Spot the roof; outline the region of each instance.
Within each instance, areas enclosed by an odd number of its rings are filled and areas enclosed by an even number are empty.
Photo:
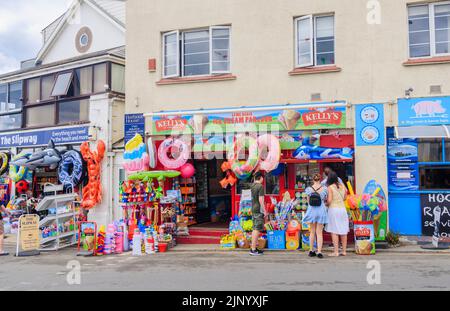
[[[10,78],[14,76],[24,74],[28,72],[32,72],[61,65],[70,63],[86,59],[98,57],[103,56],[111,56],[123,59],[125,59],[125,46],[121,46],[123,47],[119,47],[101,51],[94,52],[71,58],[60,61],[32,67],[25,68],[15,71],[0,75],[0,80],[3,79]]]

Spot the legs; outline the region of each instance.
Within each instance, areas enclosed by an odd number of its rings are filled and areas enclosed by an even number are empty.
[[[332,233],[332,239],[334,250],[332,255],[329,256],[339,256],[339,236],[336,234]]]
[[[316,231],[317,223],[311,223],[310,226],[310,251],[313,252],[314,252],[314,244],[316,235]]]
[[[316,227],[317,243],[317,247],[318,253],[322,253],[323,241],[323,224],[317,224]]]
[[[255,251],[257,249],[257,245],[260,234],[261,233],[257,230],[253,230],[252,233],[251,250]]]
[[[342,248],[343,248],[342,253],[343,256],[346,256],[347,244],[347,235],[341,235],[340,238],[341,236]]]

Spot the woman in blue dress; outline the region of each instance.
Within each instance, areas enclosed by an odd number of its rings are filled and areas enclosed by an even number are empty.
[[[310,225],[310,248],[309,257],[314,257],[323,258],[322,250],[323,242],[323,231],[324,227],[328,222],[327,208],[325,204],[327,196],[327,187],[321,186],[321,175],[316,173],[313,177],[313,185],[307,188],[305,192],[308,196],[308,208],[303,221]],[[315,205],[313,207],[311,204],[311,196],[314,194]],[[314,244],[317,239],[317,255],[314,249]],[[319,195],[320,197],[320,202],[317,202]]]

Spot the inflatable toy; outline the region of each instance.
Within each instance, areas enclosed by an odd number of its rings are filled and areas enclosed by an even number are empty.
[[[303,142],[302,146],[296,149],[293,154],[294,158],[304,160],[310,160],[333,159],[353,159],[354,149],[346,147],[344,148],[331,148],[321,147],[316,145],[312,145],[309,139],[305,138]]]
[[[282,174],[283,174],[285,168],[285,164],[284,163],[280,163],[274,170],[270,172],[272,176],[278,176]]]
[[[177,169],[181,167],[186,164],[190,156],[190,148],[183,140],[170,138],[162,142],[158,150],[158,158],[163,166],[169,169]],[[178,149],[179,153],[178,158],[173,159],[168,156],[168,152],[174,147]]]
[[[16,186],[16,192],[17,190],[18,194],[25,194],[29,189],[29,185],[27,181],[23,180],[17,182],[15,188]]]
[[[25,167],[31,170],[35,170],[38,167],[48,167],[51,169],[56,169],[61,161],[61,155],[59,151],[55,147],[53,140],[50,140],[48,144],[47,148],[36,152],[30,155],[28,154],[11,161],[13,165]]]
[[[140,171],[144,171],[148,170],[149,166],[149,154],[147,153],[146,146],[141,135],[137,133],[125,146],[124,158],[124,162],[123,166],[127,173],[131,173]]]
[[[101,139],[97,144],[97,151],[91,151],[88,142],[83,143],[80,148],[83,159],[87,162],[88,181],[87,185],[83,189],[83,196],[81,204],[81,207],[85,209],[91,209],[101,202],[102,198],[101,173],[101,163],[104,157],[106,147],[104,142]]]
[[[9,169],[9,176],[13,182],[17,182],[24,178],[27,174],[28,172],[28,168],[24,166],[12,164],[15,163],[22,163],[28,159],[31,155],[32,154],[26,153],[21,153],[11,158]]]
[[[70,187],[74,188],[84,179],[85,173],[85,165],[81,153],[75,150],[68,150],[62,155],[62,159],[59,165],[58,170],[58,175],[59,181],[65,188]]]
[[[229,186],[228,185],[232,186],[237,182],[237,178],[235,177],[231,171],[228,171],[226,177],[222,180],[219,182],[223,189],[225,189]]]
[[[184,165],[180,168],[181,177],[185,178],[189,178],[193,177],[195,173],[195,169],[193,165],[189,163],[188,163]]]
[[[232,151],[229,153],[228,157],[233,173],[240,179],[244,179],[248,178],[256,167],[259,159],[258,146],[257,142],[254,138],[249,136],[239,135],[234,142]],[[248,147],[249,153],[248,159],[245,161],[239,161],[239,155],[241,151],[245,150],[246,142]]]
[[[2,152],[0,154],[0,159],[1,163],[0,168],[0,176],[4,174],[7,170],[8,169],[9,159],[7,154]]]
[[[281,150],[280,143],[277,137],[273,135],[269,134],[265,134],[258,137],[257,142],[258,142],[259,154],[261,155],[265,148],[267,151],[267,155],[265,160],[261,160],[259,164],[259,168],[264,171],[268,172],[272,171],[278,167],[281,155]]]
[[[147,142],[148,148],[149,160],[149,164],[150,168],[154,169],[157,165],[156,148],[154,143],[151,137],[149,137]]]
[[[180,176],[182,174],[178,171],[169,170],[165,171],[151,171],[135,173],[128,176],[128,179],[133,181],[138,180],[149,181],[156,178],[156,179],[173,178]]]

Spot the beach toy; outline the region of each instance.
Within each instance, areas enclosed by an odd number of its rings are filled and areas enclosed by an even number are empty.
[[[0,152],[0,164],[1,162],[0,169],[0,176],[4,174],[7,170],[8,169],[9,159],[7,154],[3,152]]]
[[[185,178],[189,178],[193,177],[195,173],[195,169],[193,165],[189,163],[187,163],[180,168],[181,177]]]
[[[22,180],[16,183],[16,189],[19,194],[24,194],[28,191],[29,187],[29,183],[27,181],[23,180]]]
[[[257,141],[259,150],[259,155],[263,154],[264,149],[267,148],[267,155],[265,159],[260,161],[259,166],[261,170],[268,172],[275,170],[278,167],[281,155],[281,149],[279,139],[273,135],[269,134],[265,134],[258,137]]]
[[[182,174],[178,171],[172,170],[168,170],[166,171],[153,171],[141,172],[129,175],[128,179],[132,181],[138,180],[149,181],[156,178],[157,179],[174,178],[179,176]]]
[[[150,158],[148,152],[147,154],[146,146],[144,143],[143,138],[140,134],[136,134],[132,139],[128,141],[126,145],[125,144],[124,161],[123,166],[127,173],[129,173],[148,170],[149,166]]]
[[[84,179],[85,173],[85,165],[81,153],[75,150],[67,150],[63,155],[58,167],[58,178],[60,183],[65,187],[76,187]]]
[[[157,164],[156,149],[155,145],[151,137],[149,137],[147,141],[148,150],[149,158],[149,165],[152,169],[156,168]]]
[[[253,137],[242,135],[238,135],[235,140],[232,150],[228,155],[228,159],[231,165],[231,169],[236,176],[240,179],[244,179],[248,178],[256,167],[258,163],[259,159],[258,146],[257,141]],[[249,154],[247,161],[239,161],[239,154],[246,149],[247,146]]]
[[[280,163],[274,170],[270,172],[272,176],[281,176],[279,175],[283,174],[285,168],[285,164],[284,163]]]
[[[25,159],[20,159],[15,160],[13,164],[18,165],[17,161],[21,163],[20,166],[24,166],[30,169],[30,170],[34,170],[38,167],[48,167],[53,170],[57,168],[59,163],[61,160],[61,154],[55,147],[53,140],[50,140],[46,148],[40,151],[34,153]]]
[[[18,165],[25,162],[31,155],[32,154],[26,153],[21,153],[11,158],[9,169],[9,177],[10,177],[12,181],[17,182],[24,178],[27,174],[28,172],[28,168],[24,166]],[[17,163],[17,165],[15,164],[13,163]]]
[[[163,166],[169,169],[177,169],[185,165],[190,157],[190,152],[191,154],[190,148],[185,142],[179,139],[169,138],[162,142],[158,149],[158,158]],[[177,148],[179,153],[178,158],[170,158],[167,153],[172,150],[172,148]]]
[[[105,143],[100,139],[97,144],[97,151],[91,151],[88,142],[84,142],[80,147],[81,153],[83,157],[87,164],[88,179],[88,183],[83,189],[83,195],[82,200],[81,207],[85,209],[91,209],[101,202],[102,198],[101,173],[101,163],[104,157],[105,152],[106,148]]]
[[[228,187],[228,185],[233,186],[237,181],[237,179],[231,171],[228,171],[225,178],[223,179],[219,182],[222,187],[224,189]]]
[[[351,196],[355,195],[354,190],[351,183],[348,181],[347,180],[347,184],[349,191],[350,195],[353,195]]]

